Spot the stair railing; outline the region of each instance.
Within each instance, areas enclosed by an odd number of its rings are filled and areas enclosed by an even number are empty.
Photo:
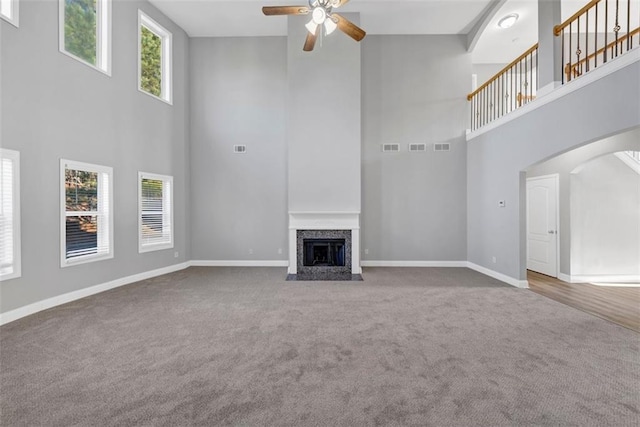
[[[563,84],[594,69],[610,60],[627,52],[640,44],[640,31],[638,2],[629,0],[592,0],[563,23],[554,27],[554,34],[561,37],[562,55],[562,80]]]
[[[467,96],[467,100],[471,102],[471,130],[475,130],[496,119],[518,108],[535,99],[538,87],[538,43],[530,48],[495,75]]]

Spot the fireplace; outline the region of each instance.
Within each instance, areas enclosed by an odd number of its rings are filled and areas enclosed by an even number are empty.
[[[310,267],[320,267],[325,266],[332,267],[336,266],[341,267],[345,267],[345,239],[303,239],[303,266]]]
[[[288,280],[362,280],[359,253],[360,244],[359,212],[289,212],[289,257]]]
[[[297,230],[296,236],[297,280],[352,280],[352,230]]]

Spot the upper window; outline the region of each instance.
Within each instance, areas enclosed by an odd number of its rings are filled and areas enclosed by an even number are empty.
[[[4,280],[21,277],[20,246],[20,213],[19,180],[20,175],[19,168],[19,152],[12,150],[4,149],[0,149],[0,270],[0,280]]]
[[[158,98],[170,104],[172,104],[172,34],[149,17],[139,10],[139,37],[138,72],[139,90]]]
[[[159,175],[139,172],[139,252],[144,252],[172,248],[173,246],[173,214],[172,207],[173,203],[172,194],[172,188],[173,178],[170,176]]]
[[[61,164],[61,267],[113,257],[112,171],[110,167],[101,166],[71,161],[62,159]]]
[[[60,51],[90,66],[110,75],[111,71],[111,0],[59,0],[59,16],[60,20],[59,45]]]
[[[14,25],[18,28],[18,9],[19,7],[18,0],[0,0],[0,17]]]

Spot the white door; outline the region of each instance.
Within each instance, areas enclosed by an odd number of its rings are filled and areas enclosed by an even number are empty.
[[[527,179],[527,269],[554,277],[557,277],[558,216],[558,175],[552,175]]]

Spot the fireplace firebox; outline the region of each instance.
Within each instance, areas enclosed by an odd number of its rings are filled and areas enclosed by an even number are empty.
[[[346,251],[345,239],[303,239],[303,265],[310,267],[318,267],[323,266],[332,267],[336,266],[341,267],[345,267],[345,249]]]

